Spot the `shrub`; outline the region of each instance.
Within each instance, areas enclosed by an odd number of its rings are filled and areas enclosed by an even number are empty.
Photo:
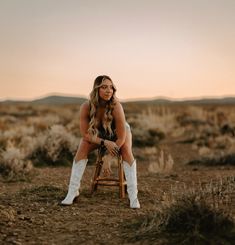
[[[197,165],[214,166],[218,166],[231,165],[235,165],[235,153],[231,153],[223,156],[213,157],[201,157],[203,158],[193,160],[188,162],[189,165]]]
[[[161,132],[157,129],[152,129],[144,130],[141,128],[137,128],[132,131],[133,135],[132,140],[133,138],[133,145],[136,147],[151,147],[157,145],[161,139],[163,139],[165,136],[163,132]]]
[[[178,124],[176,121],[176,116],[169,108],[162,106],[160,107],[159,105],[159,108],[155,108],[159,110],[158,111],[154,111],[152,108],[148,107],[146,111],[145,111],[141,114],[138,115],[137,120],[143,128],[150,129],[157,129],[161,132],[163,132],[166,134],[172,132],[173,128],[174,130]]]
[[[36,165],[65,165],[70,163],[71,162],[76,151],[79,140],[79,139],[74,136],[66,130],[66,128],[61,125],[54,125],[49,129],[47,137],[41,138],[41,144],[39,144],[35,143],[35,148],[33,152],[31,153],[31,157]]]
[[[29,174],[31,171],[33,167],[31,161],[27,160],[24,155],[19,149],[14,147],[15,146],[11,146],[6,149],[6,150],[1,152],[0,161],[0,170],[1,176],[9,181],[18,180],[22,180],[26,178]]]
[[[218,210],[210,206],[200,198],[198,201],[197,196],[185,196],[182,198],[177,200],[169,206],[162,209],[145,217],[140,217],[134,225],[137,231],[134,236],[128,239],[130,241],[138,241],[142,240],[156,242],[162,239],[166,239],[168,242],[163,244],[189,244],[187,245],[196,244],[232,244],[235,238],[235,234],[234,230],[235,226],[234,222],[231,216],[227,214],[222,210]]]
[[[8,130],[1,133],[0,136],[0,141],[4,147],[5,149],[9,141],[12,144],[16,145],[20,144],[22,137],[29,136],[31,136],[35,134],[34,127],[30,126],[29,127],[25,126],[17,126],[19,127],[12,128]]]

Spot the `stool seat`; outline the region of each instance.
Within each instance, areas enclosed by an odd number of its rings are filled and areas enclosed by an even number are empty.
[[[125,178],[122,161],[122,159],[121,155],[118,155],[118,176],[117,178],[111,177],[104,177],[100,176],[103,164],[103,158],[105,154],[103,149],[101,148],[102,147],[98,148],[98,153],[96,161],[95,169],[92,183],[91,190],[91,194],[92,194],[97,190],[98,186],[106,186],[110,187],[111,186],[115,186],[119,187],[119,196],[120,198],[124,198],[125,197],[127,182],[126,184]]]

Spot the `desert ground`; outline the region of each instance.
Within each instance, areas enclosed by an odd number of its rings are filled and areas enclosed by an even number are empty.
[[[127,103],[123,105],[127,120],[131,126],[133,137],[133,152],[137,161],[139,198],[141,209],[130,209],[127,194],[124,199],[120,199],[118,188],[114,187],[99,187],[97,191],[91,195],[91,182],[95,166],[96,152],[90,154],[88,164],[81,183],[80,195],[72,206],[61,206],[60,203],[66,194],[70,175],[72,160],[80,140],[79,127],[79,105],[50,106],[44,105],[18,104],[0,105],[0,231],[0,244],[7,244],[234,244],[235,236],[235,118],[233,105],[174,105],[170,104],[163,105]],[[115,163],[111,167],[115,175]]]

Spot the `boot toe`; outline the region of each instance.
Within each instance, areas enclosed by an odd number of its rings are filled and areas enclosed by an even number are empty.
[[[63,205],[72,205],[75,199],[79,196],[79,192],[77,190],[76,193],[73,193],[69,192],[65,199],[60,203]]]
[[[135,201],[130,202],[130,207],[134,209],[139,208],[140,208],[140,204],[137,198],[135,199],[133,200]]]
[[[73,198],[65,198],[61,203],[61,205],[72,205],[73,203]]]

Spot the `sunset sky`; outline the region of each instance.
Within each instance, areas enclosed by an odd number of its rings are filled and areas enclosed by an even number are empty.
[[[223,96],[235,95],[235,0],[230,0],[0,0],[0,100],[9,99],[33,99],[56,93],[74,96],[89,96],[95,77],[101,74],[107,74],[113,79],[118,90],[117,95],[120,99],[149,98],[161,96],[179,99],[184,98]]]

